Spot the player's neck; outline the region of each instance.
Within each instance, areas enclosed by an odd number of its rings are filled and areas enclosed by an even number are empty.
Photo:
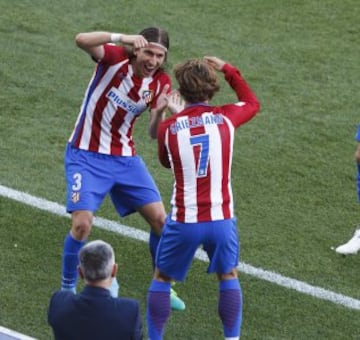
[[[85,284],[90,287],[96,287],[100,288],[109,289],[111,285],[111,278],[103,280],[99,281],[92,282],[86,281],[85,280]]]
[[[205,102],[201,102],[191,103],[185,102],[185,108],[196,106],[209,106],[209,105],[208,101],[203,101]]]

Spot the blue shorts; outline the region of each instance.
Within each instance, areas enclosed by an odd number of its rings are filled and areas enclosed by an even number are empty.
[[[106,195],[109,193],[115,207],[120,216],[125,216],[134,212],[139,208],[147,204],[161,201],[161,197],[157,187],[145,164],[140,156],[114,156],[91,152],[75,148],[68,143],[65,154],[65,173],[67,185],[66,204],[66,208],[69,213],[80,210],[88,210],[94,212],[98,210]]]
[[[178,223],[167,217],[158,248],[156,258],[156,265],[162,273],[177,281],[184,281],[191,264],[196,251],[201,244],[209,257],[210,263],[206,272],[221,274],[229,273],[232,269],[238,266],[240,249],[238,232],[235,218],[231,219],[217,221],[197,223]]]

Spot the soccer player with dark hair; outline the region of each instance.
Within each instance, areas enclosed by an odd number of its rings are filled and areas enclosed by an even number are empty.
[[[157,27],[149,27],[134,35],[105,32],[78,33],[75,39],[77,46],[91,56],[96,63],[95,70],[87,88],[74,128],[67,145],[65,156],[65,172],[67,185],[66,208],[71,215],[71,229],[64,240],[61,288],[76,291],[78,255],[91,231],[94,215],[101,205],[106,195],[110,195],[113,204],[119,215],[123,217],[138,211],[151,228],[149,245],[152,257],[154,258],[166,215],[159,191],[142,158],[137,154],[132,133],[135,122],[145,110],[151,111],[148,127],[150,136],[156,139],[158,124],[165,116],[166,103],[164,99],[171,88],[171,79],[163,69],[167,58],[169,46],[169,37],[166,31]],[[177,309],[185,309],[183,301],[172,292],[172,308]],[[117,291],[116,280],[113,280],[114,290]]]

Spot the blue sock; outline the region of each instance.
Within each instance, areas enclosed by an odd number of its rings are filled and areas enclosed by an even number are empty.
[[[242,320],[242,293],[239,281],[238,279],[232,279],[230,280],[224,280],[220,282],[219,287],[219,297],[218,312],[223,325],[223,329],[225,337],[240,337],[241,326]]]
[[[155,267],[155,260],[157,248],[160,240],[160,236],[156,234],[152,231],[150,233],[149,242],[149,246],[152,259],[152,264],[154,269]]]
[[[61,288],[65,290],[75,290],[77,278],[78,254],[80,250],[84,245],[86,241],[79,241],[73,238],[69,232],[66,237],[64,241],[63,255],[62,262],[62,271]]]
[[[170,293],[171,283],[164,282],[152,280],[148,291],[147,302],[147,308],[146,312],[148,328],[148,338],[152,340],[159,340],[163,339],[164,331],[166,322],[170,315],[171,310],[170,303]]]

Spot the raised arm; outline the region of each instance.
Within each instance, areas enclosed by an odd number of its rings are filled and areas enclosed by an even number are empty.
[[[131,35],[119,33],[114,33],[102,31],[96,31],[92,32],[78,33],[75,38],[76,45],[83,50],[93,57],[97,61],[101,60],[104,56],[104,44],[109,43],[121,43],[131,45],[137,48],[146,47],[148,44],[147,40],[141,35]]]
[[[237,68],[230,64],[216,57],[204,57],[208,64],[215,68],[217,71],[221,71],[224,75],[226,80],[231,87],[235,92],[239,101],[238,103],[225,105],[223,107],[229,111],[235,113],[231,118],[236,127],[243,124],[252,118],[260,109],[260,104],[255,94],[242,76],[240,72]]]

